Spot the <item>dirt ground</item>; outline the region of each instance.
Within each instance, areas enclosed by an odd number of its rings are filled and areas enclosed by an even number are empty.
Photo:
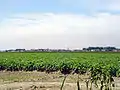
[[[49,74],[48,74],[44,72],[36,72],[38,71],[30,72],[15,72],[1,71],[0,74],[0,90],[60,90],[61,85],[64,78],[64,75],[63,75],[58,72],[53,73]],[[69,75],[66,79],[65,84],[63,88],[63,90],[77,90],[77,85],[76,83],[77,79],[77,75]],[[86,86],[85,81],[88,77],[87,75],[82,75],[79,77],[83,79],[80,80],[80,86],[81,90],[86,90]],[[115,83],[116,87],[112,89],[115,90],[120,90],[120,78],[113,78],[115,79]],[[98,90],[98,89],[93,86],[93,90]]]

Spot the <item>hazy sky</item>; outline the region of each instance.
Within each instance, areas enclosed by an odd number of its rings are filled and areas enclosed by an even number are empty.
[[[0,3],[0,49],[5,49],[24,48],[28,49],[33,48],[71,48],[69,49],[81,48],[91,46],[113,46],[120,47],[120,16],[120,0],[1,0]]]

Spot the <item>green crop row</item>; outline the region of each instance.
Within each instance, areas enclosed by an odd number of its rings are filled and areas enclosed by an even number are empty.
[[[62,84],[61,89],[62,90],[62,88],[64,84],[64,82],[68,74],[72,73],[72,74],[76,73],[78,76],[78,78],[80,74],[88,73],[89,77],[86,83],[86,87],[88,88],[88,83],[90,83],[89,86],[91,89],[89,90],[92,90],[92,85],[93,84],[101,90],[111,90],[111,87],[114,87],[114,78],[112,77],[120,76],[120,53],[112,53],[108,52],[110,53],[0,53],[0,70],[15,71],[34,71],[34,70],[47,72],[47,73],[59,71],[63,74],[65,74],[65,77]],[[77,81],[77,85],[80,89],[79,84],[79,77]]]
[[[120,70],[120,53],[0,53],[0,70],[17,71],[21,70],[28,71],[33,71],[33,70],[49,72],[62,71],[60,72],[64,74],[68,74],[71,73],[74,69],[74,73],[78,73],[82,74],[85,73],[90,70],[94,68],[95,69],[100,68],[102,70],[106,71],[113,76],[117,76],[119,74]]]

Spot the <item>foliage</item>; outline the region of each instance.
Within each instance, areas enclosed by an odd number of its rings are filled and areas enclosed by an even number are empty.
[[[115,76],[119,75],[120,69],[120,53],[0,53],[0,70],[5,70],[16,71],[20,70],[31,71],[36,70],[41,71],[45,71],[49,73],[51,72],[60,71],[64,74],[68,74],[75,70],[75,73],[83,74],[90,70],[94,69],[96,69],[92,71],[95,71],[97,75],[97,73],[103,72],[108,73],[105,71],[110,71],[108,72],[111,76]]]
[[[70,52],[72,53],[0,53],[0,70],[17,71],[22,71],[20,70],[29,71],[33,71],[35,70],[40,71],[44,71],[48,73],[52,72],[59,71],[63,74],[67,75],[73,72],[74,73],[79,74],[83,74],[87,72],[91,73],[90,74],[90,80],[91,86],[93,82],[97,88],[99,83],[100,83],[100,90],[103,90],[104,87],[107,90],[109,90],[113,84],[114,80],[113,77],[120,76],[120,53],[115,53],[111,52],[107,53],[103,52],[104,53],[97,53],[91,52],[87,53],[74,53]],[[88,83],[86,83],[87,87],[88,89]],[[78,81],[77,84],[79,84]]]

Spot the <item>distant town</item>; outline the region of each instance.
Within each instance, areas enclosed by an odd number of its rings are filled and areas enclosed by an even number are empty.
[[[75,49],[72,50],[68,49],[28,49],[30,50],[24,49],[12,49],[0,51],[1,52],[120,52],[120,49],[115,47],[87,47],[89,48]]]

